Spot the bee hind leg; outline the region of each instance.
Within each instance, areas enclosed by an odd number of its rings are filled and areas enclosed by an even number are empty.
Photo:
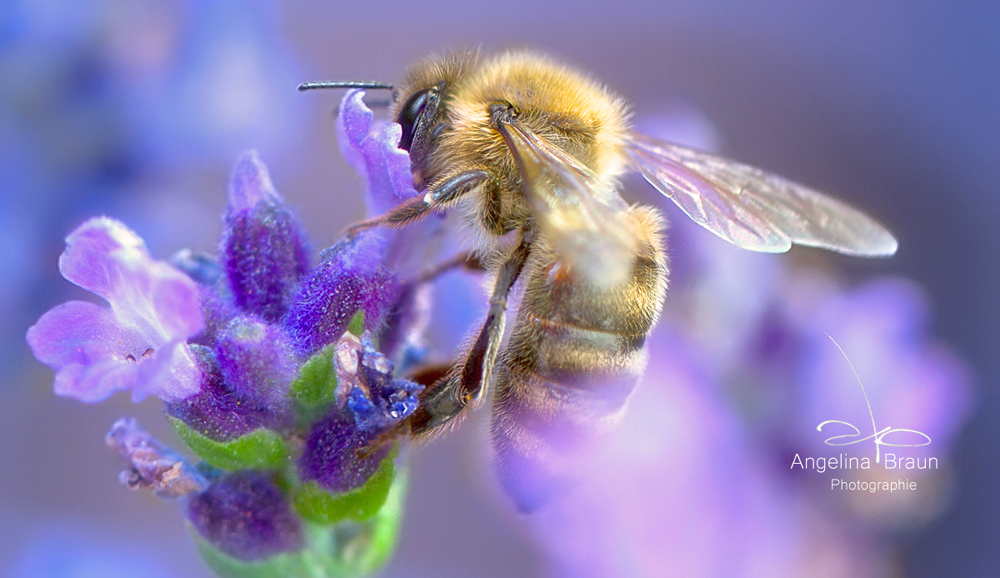
[[[498,355],[505,326],[508,294],[524,267],[536,236],[534,227],[529,225],[522,231],[520,243],[500,268],[490,300],[490,306],[485,323],[463,362],[455,366],[449,374],[426,390],[421,398],[419,407],[409,419],[411,435],[416,437],[431,436],[452,423],[470,403],[477,403],[484,398]]]

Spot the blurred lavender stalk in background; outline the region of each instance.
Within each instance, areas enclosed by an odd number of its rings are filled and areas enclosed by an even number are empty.
[[[88,216],[113,212],[143,230],[151,246],[181,246],[181,242],[207,242],[215,229],[216,216],[203,210],[204,174],[228,163],[251,142],[275,155],[288,149],[301,123],[294,92],[285,88],[298,82],[297,63],[274,29],[274,7],[267,1],[235,4],[228,0],[185,3],[99,1],[85,4],[56,1],[14,1],[5,3],[0,19],[0,75],[9,80],[0,87],[0,217],[0,268],[7,273],[0,280],[0,330],[11,335],[30,323],[30,313],[68,294],[41,263],[59,253],[58,240]],[[15,339],[0,341],[0,361],[10,363],[23,354]]]
[[[833,271],[814,264],[795,264],[789,257],[747,253],[705,234],[683,216],[673,220],[670,240],[675,273],[663,319],[649,344],[650,366],[614,439],[586,465],[580,490],[529,521],[559,576],[894,576],[900,571],[892,547],[893,537],[931,519],[947,504],[951,442],[970,411],[971,386],[968,372],[954,354],[927,334],[928,304],[917,287],[904,279],[876,279],[854,288],[843,287]],[[874,442],[839,448],[822,444],[835,433],[816,431],[817,424],[833,418],[858,425],[863,437],[871,434],[869,412],[851,367],[829,336],[835,336],[862,378],[878,425],[919,430],[934,440],[930,447],[881,449],[898,455],[938,457],[942,469],[887,471],[875,463]],[[791,467],[796,454],[803,457],[869,456],[873,468],[819,472]],[[831,478],[875,482],[908,479],[919,489],[907,492],[831,490]]]

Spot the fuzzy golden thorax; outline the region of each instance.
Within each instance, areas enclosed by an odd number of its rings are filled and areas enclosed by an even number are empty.
[[[436,130],[425,167],[413,167],[428,187],[466,171],[480,169],[490,170],[500,182],[505,209],[526,218],[528,209],[519,206],[521,180],[511,151],[491,120],[489,106],[500,103],[513,106],[520,122],[535,134],[559,147],[594,171],[607,186],[612,187],[625,168],[626,161],[622,146],[628,126],[625,102],[590,78],[534,53],[514,51],[487,58],[475,53],[461,53],[424,61],[411,70],[399,91],[396,101],[402,103],[418,91],[433,87],[441,92],[440,128]],[[392,114],[399,114],[398,104]]]

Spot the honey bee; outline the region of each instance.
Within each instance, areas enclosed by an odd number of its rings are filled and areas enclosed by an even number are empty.
[[[701,226],[737,246],[756,251],[785,252],[794,244],[819,247],[854,256],[892,256],[898,244],[885,228],[856,209],[806,187],[737,162],[631,132],[625,102],[593,79],[532,52],[512,51],[493,56],[463,53],[429,59],[413,67],[395,92],[390,114],[403,128],[399,147],[409,151],[417,196],[385,214],[352,226],[353,233],[375,226],[399,227],[439,210],[458,210],[473,233],[472,243],[495,278],[485,323],[448,373],[424,391],[420,406],[404,425],[413,438],[426,438],[454,425],[492,391],[493,407],[490,430],[501,482],[523,511],[533,509],[563,485],[574,455],[616,422],[645,367],[644,343],[664,304],[668,270],[663,245],[663,220],[654,208],[628,204],[619,194],[619,177],[633,169]],[[508,296],[519,279],[524,290],[513,323],[506,333]],[[393,88],[379,83],[335,83],[339,86]]]

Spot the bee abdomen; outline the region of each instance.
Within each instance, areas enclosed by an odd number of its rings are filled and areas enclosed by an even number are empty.
[[[498,371],[491,429],[491,435],[500,479],[507,493],[513,497],[522,511],[533,511],[572,482],[572,463],[619,421],[627,400],[637,383],[645,366],[644,335],[626,336],[553,323],[536,319],[513,329],[502,365]]]
[[[523,511],[533,510],[571,483],[573,464],[620,419],[628,398],[646,367],[645,340],[659,313],[665,293],[666,264],[659,242],[660,223],[654,211],[640,207],[630,215],[641,242],[630,279],[620,286],[598,287],[581,284],[569,275],[552,274],[557,261],[543,249],[529,268],[524,295],[497,371],[491,434],[502,484]]]
[[[526,323],[519,323],[510,337],[504,364],[509,370],[508,378],[516,382],[533,376],[560,390],[586,392],[612,398],[623,397],[613,385],[623,378],[636,379],[641,373],[644,365],[641,353],[646,337],[645,333],[624,335],[565,324],[532,316]]]

